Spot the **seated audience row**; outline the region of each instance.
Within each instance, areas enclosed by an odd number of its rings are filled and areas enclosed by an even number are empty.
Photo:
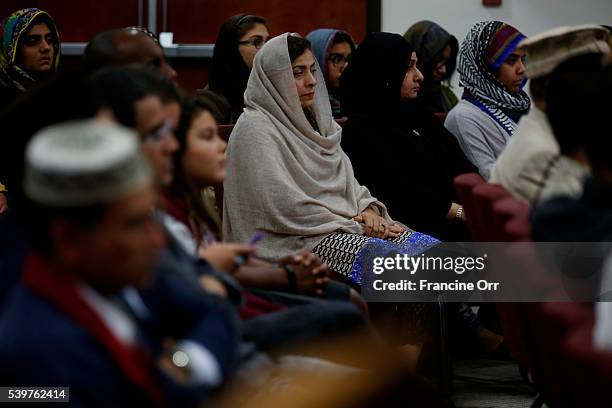
[[[600,26],[592,25],[555,29],[519,43],[519,48],[525,50],[528,61],[526,65],[526,73],[530,79],[530,89],[533,105],[528,115],[522,119],[515,134],[497,160],[492,171],[490,181],[501,184],[516,197],[531,204],[546,201],[556,195],[579,196],[582,191],[582,185],[589,172],[581,147],[581,134],[585,131],[580,122],[575,120],[578,116],[569,112],[562,112],[561,116],[570,113],[572,121],[553,130],[547,118],[547,114],[557,115],[554,110],[561,100],[584,101],[584,86],[599,69],[603,56],[610,54],[610,48],[606,40],[609,32]],[[565,76],[563,84],[575,83],[573,86],[550,90],[551,78],[554,74]],[[574,62],[562,68],[558,68],[564,61],[577,58]],[[547,101],[547,93],[553,105],[553,112],[549,112],[550,107]],[[567,72],[562,74],[556,70]]]
[[[3,259],[0,312],[0,380],[5,384],[69,386],[73,406],[199,406],[233,382],[257,383],[254,377],[275,376],[286,357],[292,366],[347,380],[368,368],[362,360],[337,358],[324,350],[307,350],[304,346],[349,335],[359,339],[360,350],[397,361],[413,376],[422,360],[423,340],[397,344],[371,323],[368,306],[357,291],[371,274],[373,259],[397,253],[415,256],[435,250],[441,241],[470,241],[465,219],[483,214],[466,214],[452,184],[456,176],[474,171],[535,206],[533,216],[534,240],[555,241],[609,241],[610,142],[603,136],[612,86],[610,31],[595,25],[558,29],[529,39],[509,24],[494,20],[475,24],[462,43],[431,20],[417,23],[404,34],[369,33],[358,46],[347,31],[321,28],[304,37],[290,32],[271,38],[265,18],[241,13],[225,21],[218,34],[207,87],[188,97],[176,86],[177,72],[171,67],[155,34],[139,26],[108,30],[96,35],[87,45],[81,69],[74,73],[58,72],[60,57],[59,30],[49,14],[39,9],[23,9],[0,23],[0,119],[11,137],[3,154],[0,190],[0,255]],[[476,343],[489,353],[503,350],[503,337],[486,329],[467,305],[415,306],[443,315],[440,328],[449,320],[460,328],[448,336],[458,345]],[[610,345],[610,308],[598,304],[597,345]],[[458,101],[449,83],[456,65],[464,93]],[[220,137],[218,124],[234,123],[228,142]],[[426,395],[430,389],[410,377],[409,383]],[[608,287],[609,273],[604,269],[602,290]],[[522,90],[529,77],[532,99]],[[214,194],[224,205],[216,209]],[[390,318],[399,325],[407,317]]]
[[[464,88],[462,99],[448,114],[445,125],[458,139],[461,146],[468,159],[478,168],[479,172],[485,179],[489,179],[492,166],[515,131],[519,119],[528,112],[531,104],[528,95],[522,90],[526,82],[524,63],[524,51],[516,48],[525,36],[512,26],[498,21],[477,23],[467,35],[462,44],[459,52],[458,69],[460,76],[460,83]]]

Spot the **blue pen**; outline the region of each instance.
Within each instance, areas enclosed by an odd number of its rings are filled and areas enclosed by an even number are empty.
[[[250,245],[254,245],[259,242],[263,238],[264,234],[260,231],[257,231],[249,241],[248,244]],[[242,265],[247,261],[245,256],[243,255],[239,255],[234,258],[235,267],[239,267]]]
[[[251,245],[253,245],[257,243],[262,239],[263,239],[264,234],[260,231],[257,231],[253,236],[248,243]]]

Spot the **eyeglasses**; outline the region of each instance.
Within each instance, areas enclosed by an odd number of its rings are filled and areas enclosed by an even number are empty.
[[[164,140],[168,135],[170,135],[173,128],[171,120],[166,120],[163,124],[148,132],[143,136],[143,141],[159,142]]]
[[[238,44],[241,45],[251,45],[255,47],[257,49],[261,49],[268,40],[270,38],[265,38],[258,36],[254,37],[249,39],[250,40],[239,41]]]
[[[351,57],[353,56],[349,55],[345,56],[342,54],[336,53],[332,53],[329,58],[333,65],[337,67],[345,65],[349,63],[350,63]]]

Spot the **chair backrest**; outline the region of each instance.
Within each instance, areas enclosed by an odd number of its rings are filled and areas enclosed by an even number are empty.
[[[476,240],[476,236],[481,236],[480,226],[477,222],[477,213],[475,210],[474,202],[472,192],[475,187],[485,184],[487,182],[477,173],[466,173],[455,177],[454,182],[455,187],[459,200],[464,207],[466,215],[468,228],[473,239]],[[470,218],[470,214],[476,214],[471,217]]]
[[[486,183],[475,187],[472,192],[474,203],[474,209],[477,219],[477,223],[481,224],[480,231],[482,235],[475,239],[479,241],[488,241],[490,242],[498,240],[493,219],[493,207],[496,201],[498,201],[504,198],[510,197],[510,193],[502,186],[498,184],[490,184]],[[469,219],[470,215],[469,212],[466,214]]]
[[[612,393],[609,388],[612,383],[612,352],[594,349],[592,339],[593,323],[588,321],[574,327],[563,342],[563,358],[567,359],[569,370],[568,374],[571,384],[573,405],[579,407],[599,407],[612,406]]]
[[[532,241],[532,227],[528,217],[523,217],[519,215],[511,219],[504,225],[503,232],[503,241],[507,242],[524,241]]]
[[[514,303],[507,302],[503,303],[496,303],[496,308],[504,339],[512,356],[518,363],[527,368],[531,366],[531,355],[529,348],[530,338],[525,319],[521,303]]]
[[[529,205],[513,197],[509,196],[496,201],[493,205],[493,224],[495,241],[505,242],[530,240],[531,236],[531,225],[529,219],[531,209]]]
[[[434,113],[434,116],[443,123],[444,123],[447,116],[447,113],[445,112],[438,112]]]
[[[530,309],[526,314],[533,341],[534,357],[530,368],[534,381],[549,405],[554,407],[575,406],[572,402],[572,395],[573,381],[571,377],[572,367],[565,355],[564,348],[564,341],[576,327],[586,324],[593,326],[594,316],[592,304],[576,303],[556,303],[525,304]],[[582,347],[590,347],[585,343]]]

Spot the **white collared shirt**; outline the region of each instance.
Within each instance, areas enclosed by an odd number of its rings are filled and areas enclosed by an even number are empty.
[[[80,283],[77,287],[81,296],[98,315],[105,325],[120,342],[128,346],[133,346],[137,343],[138,327],[136,321],[121,305],[118,299],[103,296],[85,283]],[[214,355],[205,346],[190,340],[181,340],[176,342],[176,349],[185,352],[189,358],[189,368],[191,375],[192,383],[196,385],[206,385],[212,387],[220,385],[222,381],[222,371]],[[132,287],[128,287],[123,290],[126,301],[137,315],[146,315],[149,311],[136,289]]]

